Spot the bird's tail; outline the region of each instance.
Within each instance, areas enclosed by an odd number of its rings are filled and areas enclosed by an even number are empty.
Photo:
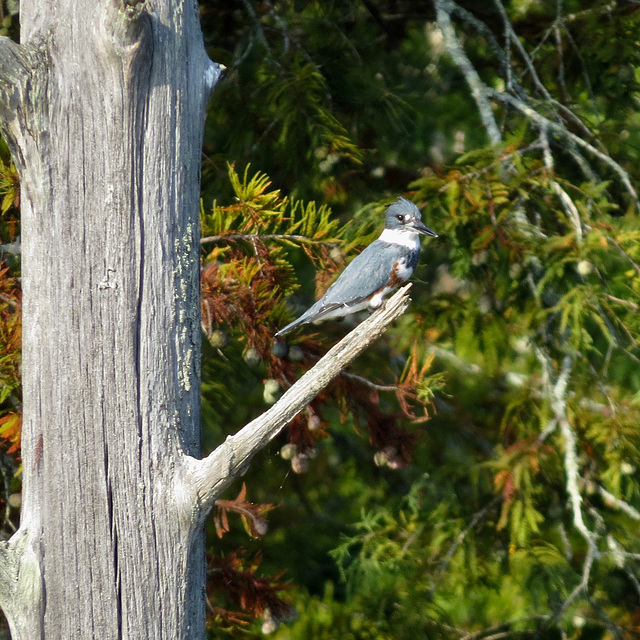
[[[299,325],[305,324],[306,320],[300,317],[287,325],[275,333],[273,337],[277,338],[281,337],[287,334],[296,329]]]
[[[330,309],[333,307],[327,307],[322,298],[320,301],[318,301],[308,309],[299,317],[274,334],[276,338],[287,334],[294,330],[298,327],[302,325],[319,321],[323,318],[328,308]]]

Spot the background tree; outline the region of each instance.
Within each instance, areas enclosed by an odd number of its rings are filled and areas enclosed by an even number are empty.
[[[372,238],[380,222],[381,202],[404,192],[426,208],[426,221],[443,236],[424,250],[409,315],[319,397],[278,442],[258,457],[245,479],[217,509],[212,520],[209,593],[211,635],[243,616],[234,607],[262,617],[264,631],[273,630],[293,603],[299,618],[276,631],[281,638],[401,638],[413,635],[448,638],[634,638],[638,632],[638,383],[637,44],[638,13],[634,2],[475,3],[433,2],[201,3],[201,17],[209,56],[229,68],[209,107],[203,163],[203,326],[207,338],[203,360],[203,419],[208,449],[257,415],[313,363],[339,333],[330,327],[292,339],[289,350],[272,349],[271,334],[291,316],[284,304],[304,306],[327,281],[345,258]],[[234,515],[240,515],[252,537],[266,530],[262,503],[279,505],[269,513],[270,533],[258,541],[234,530]],[[18,304],[15,281],[6,280],[3,315],[9,323]],[[283,580],[260,577],[284,569],[295,589],[276,597]],[[15,353],[7,346],[7,380],[15,381]],[[10,215],[3,230],[5,244],[14,242]],[[16,182],[5,171],[8,208]],[[16,410],[7,394],[4,410]]]

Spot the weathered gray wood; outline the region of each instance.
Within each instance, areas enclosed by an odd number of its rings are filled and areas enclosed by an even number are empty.
[[[41,550],[36,536],[30,534],[30,530],[25,525],[7,542],[0,544],[0,604],[10,624],[13,640],[41,637],[44,606],[41,566],[40,567]]]
[[[5,124],[16,118],[17,111],[22,102],[26,83],[29,75],[29,62],[21,47],[6,37],[0,36],[0,117]]]
[[[222,491],[234,480],[245,472],[255,454],[265,446],[323,389],[363,351],[383,334],[388,325],[406,311],[409,302],[408,291],[412,284],[407,284],[398,291],[378,310],[354,329],[320,359],[318,363],[295,383],[285,393],[271,408],[234,435],[229,437],[208,456],[202,460],[190,459],[189,464],[190,469],[185,479],[189,486],[184,490],[195,492],[197,502],[205,515]]]
[[[205,55],[195,1],[151,0],[145,3],[104,0],[30,0],[21,11],[22,48],[0,41],[0,61],[9,60],[0,83],[0,102],[22,182],[23,348],[24,421],[23,426],[23,518],[20,531],[0,555],[6,562],[4,603],[15,639],[203,638],[204,629],[204,587],[203,532],[185,506],[174,500],[175,475],[182,452],[195,456],[199,454],[199,170],[205,103],[220,71]],[[21,571],[26,555],[17,553],[19,538],[33,553],[30,572]],[[10,76],[20,74],[19,91],[7,91]],[[12,604],[10,594],[21,594],[22,605]]]

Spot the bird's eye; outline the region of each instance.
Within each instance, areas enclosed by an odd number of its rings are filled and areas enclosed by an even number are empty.
[[[398,221],[403,222],[404,220],[404,216],[400,214],[399,213],[396,217]]]

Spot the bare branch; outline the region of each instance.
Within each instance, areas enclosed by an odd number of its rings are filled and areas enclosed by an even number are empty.
[[[624,637],[620,628],[610,617],[605,610],[594,597],[587,593],[586,598],[587,601],[596,612],[602,620],[607,629],[619,640],[624,640]]]
[[[348,372],[342,372],[341,376],[348,379],[354,380],[376,391],[383,391],[396,392],[399,387],[395,384],[385,385],[376,383],[363,376],[362,376]]]
[[[583,237],[582,230],[582,224],[579,212],[577,208],[570,197],[557,181],[551,180],[552,187],[559,198],[564,209],[568,216],[573,222],[576,232],[576,240],[577,244],[582,244]],[[547,126],[540,126],[540,138],[543,150],[543,157],[545,166],[549,171],[553,175],[554,167],[554,163],[549,144]]]
[[[589,545],[584,561],[581,579],[578,585],[573,590],[566,600],[565,600],[553,619],[558,619],[562,617],[569,607],[576,599],[580,594],[588,595],[587,589],[591,571],[595,557],[595,549],[593,546]]]
[[[7,253],[11,255],[21,255],[21,242],[12,242],[14,243],[0,244],[0,255],[3,253]]]
[[[246,11],[249,15],[254,25],[256,36],[257,34],[258,39],[268,53],[271,54],[271,48],[268,42],[263,28],[259,17],[256,13],[251,3],[247,0],[242,0],[242,4],[244,5]]]
[[[612,301],[623,305],[628,306],[636,311],[640,309],[639,305],[629,300],[625,300],[614,296],[610,294],[605,294],[606,298]]]
[[[624,257],[631,265],[638,275],[640,276],[640,267],[621,245],[620,243],[610,236],[605,236],[606,240],[615,246],[616,248]]]
[[[408,291],[411,285],[407,284],[403,287],[378,310],[354,329],[337,344],[310,370],[305,374],[268,410],[234,435],[230,436],[206,458],[202,460],[186,457],[186,466],[188,490],[191,498],[199,508],[202,516],[206,514],[215,500],[236,478],[244,473],[255,454],[265,446],[323,389],[365,349],[384,333],[388,325],[400,316],[407,309],[409,302]]]
[[[540,79],[534,66],[532,61],[517,35],[509,19],[502,3],[500,0],[494,0],[494,4],[502,18],[505,31],[505,36],[508,38],[507,43],[507,48],[511,42],[513,42],[527,68],[535,86],[546,99],[551,102],[555,102],[545,86]]]
[[[607,507],[617,509],[623,512],[636,521],[640,521],[640,512],[625,501],[612,494],[600,485],[593,482],[587,483],[587,488],[592,490],[595,489],[603,499],[605,504]]]
[[[502,138],[489,101],[490,93],[488,88],[482,81],[467,56],[457,37],[451,21],[450,14],[452,10],[452,4],[446,0],[434,0],[436,11],[436,19],[439,27],[442,32],[444,44],[452,60],[460,70],[471,90],[472,96],[476,102],[481,119],[491,143],[495,145],[499,144]]]
[[[565,144],[565,148],[568,154],[571,156],[578,167],[583,174],[589,181],[602,182],[602,178],[595,172],[587,160],[580,152],[574,142],[567,140]]]
[[[485,39],[500,62],[505,71],[505,75],[510,74],[510,66],[508,58],[508,52],[504,51],[498,42],[493,33],[486,24],[477,18],[470,12],[456,3],[450,3],[448,10],[473,28]]]
[[[624,552],[616,551],[609,552],[604,550],[601,555],[605,556],[609,556],[613,555],[617,557],[621,554],[626,559],[630,559],[640,561],[640,553],[631,552],[623,551]]]
[[[518,631],[514,631],[513,627],[520,623],[535,621],[545,621],[548,617],[544,615],[531,615],[533,616],[524,617],[472,632],[467,632],[455,631],[461,636],[458,640],[499,640],[503,638],[509,638],[520,637],[523,632]],[[525,634],[523,637],[527,637]]]
[[[204,237],[200,239],[201,244],[213,243],[229,241],[252,241],[256,239],[265,240],[284,240],[295,241],[303,243],[318,244],[323,244],[336,246],[335,242],[314,239],[306,236],[294,234],[231,234],[227,235],[217,235]]]
[[[565,442],[564,463],[565,472],[567,475],[567,490],[573,512],[573,524],[588,542],[590,547],[595,545],[593,533],[588,529],[582,516],[582,495],[578,486],[578,480],[580,473],[578,466],[578,457],[576,443],[576,435],[564,414],[560,419],[559,424]]]
[[[568,103],[569,99],[569,96],[565,82],[565,72],[562,37],[557,22],[554,26],[554,38],[556,43],[558,74],[557,73],[558,84],[562,93],[563,100]]]
[[[0,542],[0,604],[10,626],[11,636],[15,640],[26,640],[20,630],[26,628],[34,629],[25,624],[26,620],[41,620],[43,614],[37,613],[34,617],[34,609],[40,609],[44,607],[44,599],[42,595],[42,579],[39,560],[34,548],[38,543],[30,534],[30,530],[23,526],[7,541]]]
[[[596,547],[593,533],[587,527],[584,521],[581,507],[583,499],[578,484],[580,475],[578,466],[577,447],[576,437],[567,417],[566,398],[568,380],[573,363],[573,358],[568,355],[563,360],[562,369],[553,388],[552,399],[552,410],[559,426],[565,442],[564,458],[566,478],[566,486],[572,506],[574,525],[588,542],[591,552],[595,555]]]
[[[430,351],[435,353],[436,357],[446,363],[447,365],[452,366],[466,374],[471,375],[488,375],[483,368],[476,364],[465,360],[453,352],[442,347],[434,345],[435,346],[430,347]]]
[[[597,104],[590,77],[588,73],[586,64],[581,51],[574,39],[569,29],[563,24],[563,29],[565,36],[572,46],[575,55],[579,61],[584,82],[588,92],[594,115],[599,123],[601,120]]]
[[[634,587],[636,591],[637,597],[640,598],[640,582],[633,571],[632,571],[627,567],[624,568],[625,573],[630,581]]]
[[[449,565],[451,560],[466,537],[486,515],[490,510],[502,501],[502,495],[496,496],[481,509],[474,514],[466,528],[461,531],[451,545],[445,556],[438,567],[438,574],[441,574],[445,572]]]
[[[596,148],[591,144],[570,131],[564,126],[550,120],[539,113],[529,105],[509,94],[492,89],[483,85],[487,95],[516,109],[531,120],[539,128],[544,126],[558,138],[569,141],[577,146],[584,149],[609,166],[617,175],[635,201],[637,207],[640,211],[640,202],[636,191],[632,184],[628,173],[614,160],[610,156]]]
[[[612,555],[617,567],[623,570],[632,584],[638,597],[640,598],[640,582],[634,570],[627,566],[627,560],[632,559],[638,559],[631,556],[639,554],[630,554],[625,551],[614,537],[613,535],[608,534],[606,539],[610,551],[602,553],[605,555]],[[632,508],[634,512],[636,510]]]
[[[538,75],[532,60],[516,33],[506,12],[501,0],[494,0],[494,4],[501,15],[503,22],[506,36],[508,36],[508,42],[513,42],[524,63],[537,91],[542,95],[547,102],[576,126],[582,130],[583,134],[590,137],[593,135],[581,120],[568,108],[563,104],[557,101],[550,93]],[[558,33],[557,20],[547,33],[554,31]],[[562,68],[563,60],[560,56],[560,73],[563,73]]]
[[[582,511],[582,503],[583,499],[579,487],[580,472],[579,474],[576,436],[567,416],[566,394],[570,375],[574,362],[573,355],[566,355],[563,360],[561,370],[556,379],[554,384],[551,383],[550,363],[548,358],[541,349],[535,347],[535,352],[543,370],[544,387],[549,399],[554,420],[547,427],[544,433],[548,434],[556,424],[559,427],[565,442],[564,462],[566,477],[566,488],[572,508],[573,518],[573,524],[586,540],[593,558],[598,556],[596,541],[596,534],[589,530],[584,521]]]

